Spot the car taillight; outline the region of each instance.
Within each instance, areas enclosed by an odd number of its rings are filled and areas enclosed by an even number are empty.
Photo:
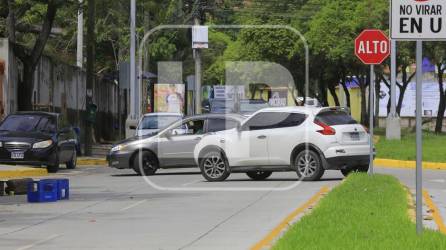
[[[323,128],[322,130],[317,130],[317,132],[321,133],[323,135],[334,135],[336,134],[336,130],[335,129],[320,121],[316,120],[315,119],[314,123],[319,126]]]

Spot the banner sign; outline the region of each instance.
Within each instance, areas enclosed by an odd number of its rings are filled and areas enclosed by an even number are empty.
[[[415,40],[446,39],[446,0],[391,0],[391,23],[390,27],[392,39],[411,40]]]

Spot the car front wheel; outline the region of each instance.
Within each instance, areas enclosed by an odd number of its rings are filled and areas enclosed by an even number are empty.
[[[230,176],[229,166],[227,161],[222,152],[217,150],[214,150],[207,153],[201,158],[200,165],[200,169],[202,174],[205,179],[211,182],[218,182],[226,180]]]
[[[158,168],[158,163],[156,157],[153,153],[146,151],[140,151],[142,152],[138,152],[133,161],[133,168],[136,173],[140,175],[150,176],[155,174]]]
[[[248,172],[246,173],[251,179],[259,181],[261,180],[265,180],[266,179],[272,175],[272,172],[268,171],[251,171],[253,172]]]
[[[294,167],[296,171],[299,178],[304,181],[315,181],[319,180],[323,175],[325,171],[322,166],[321,161],[317,153],[313,151],[309,150],[304,150],[298,154],[294,159]]]

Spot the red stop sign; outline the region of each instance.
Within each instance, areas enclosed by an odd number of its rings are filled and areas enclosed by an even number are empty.
[[[358,58],[365,64],[371,65],[376,64],[381,64],[390,54],[390,42],[388,37],[380,30],[374,30],[365,30],[356,38],[355,43],[355,53]]]

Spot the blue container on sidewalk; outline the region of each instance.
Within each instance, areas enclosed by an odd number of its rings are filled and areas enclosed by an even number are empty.
[[[58,182],[55,180],[39,180],[41,181],[36,181],[28,182],[27,191],[27,196],[28,202],[54,202],[58,200]]]

